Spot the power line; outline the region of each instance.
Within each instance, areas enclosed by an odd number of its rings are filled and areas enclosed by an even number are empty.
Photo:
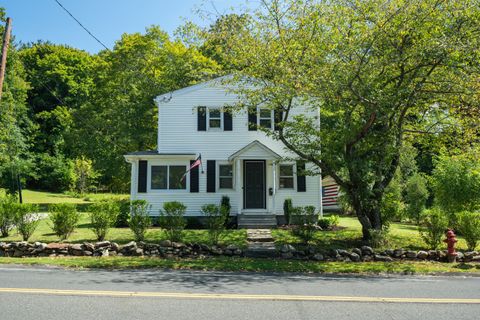
[[[92,37],[101,45],[106,49],[109,50],[109,48],[100,40],[91,32],[75,17],[72,13],[61,4],[58,0],[54,0],[69,16],[73,19]]]

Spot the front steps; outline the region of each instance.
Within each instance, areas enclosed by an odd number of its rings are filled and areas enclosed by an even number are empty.
[[[270,229],[247,229],[247,248],[244,254],[248,257],[263,258],[267,258],[276,256],[277,251],[276,250],[273,237],[272,237]]]
[[[275,215],[269,214],[260,213],[258,214],[238,214],[237,219],[238,228],[249,229],[269,229],[277,227],[277,220]]]

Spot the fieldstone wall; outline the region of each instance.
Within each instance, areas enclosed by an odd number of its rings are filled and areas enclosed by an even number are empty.
[[[331,250],[327,253],[316,252],[315,248],[308,248],[304,250],[298,250],[292,245],[286,244],[281,246],[280,253],[282,258],[291,259],[297,259],[321,261],[327,261],[366,262],[375,261],[388,262],[405,260],[418,261],[424,261],[428,260],[433,261],[447,262],[447,250],[437,250],[419,251],[405,250],[401,248],[397,249],[390,249],[383,251],[376,251],[372,248],[368,246],[363,246],[349,251],[341,249],[335,249]],[[457,252],[457,262],[480,262],[480,252],[474,251],[468,252]]]
[[[235,245],[223,246],[210,246],[202,244],[191,244],[175,242],[165,240],[158,243],[130,242],[123,245],[108,241],[92,243],[87,242],[80,244],[51,243],[47,244],[39,242],[32,243],[26,242],[12,242],[8,243],[0,242],[0,257],[51,257],[74,256],[147,256],[169,258],[181,257],[190,258],[213,256],[245,256],[245,251]],[[312,247],[304,249],[296,248],[289,244],[284,244],[272,253],[272,257],[287,259],[333,262],[365,262],[376,261],[387,262],[407,260],[414,261],[432,261],[447,262],[447,254],[445,250],[414,251],[401,249],[391,249],[383,251],[376,251],[370,247],[366,246],[349,251],[341,249],[334,249],[327,252],[321,252]],[[480,263],[480,252],[471,251],[469,252],[458,252],[457,262],[473,262]]]
[[[114,242],[106,241],[91,243],[86,242],[82,244],[48,243],[50,244],[38,242],[33,243],[25,242],[0,243],[0,256],[11,257],[35,257],[80,256],[153,256],[170,258],[177,257],[200,257],[210,255],[241,256],[244,252],[236,246],[231,245],[222,247],[220,246],[210,246],[199,244],[189,244],[174,242],[168,240],[164,240],[157,244],[140,242],[130,242],[124,245],[120,245]]]

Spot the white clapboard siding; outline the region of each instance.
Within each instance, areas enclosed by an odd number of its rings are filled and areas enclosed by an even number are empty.
[[[246,111],[235,112],[232,116],[232,131],[215,130],[203,131],[198,131],[197,124],[197,107],[201,106],[210,107],[220,107],[235,103],[237,97],[231,93],[219,81],[212,81],[160,96],[156,99],[158,107],[158,155],[150,156],[131,156],[127,158],[132,165],[132,178],[131,195],[132,199],[145,199],[151,206],[151,215],[156,216],[166,201],[178,201],[184,203],[187,207],[187,216],[200,216],[202,206],[209,203],[219,204],[223,195],[229,196],[232,208],[232,214],[238,214],[242,207],[243,199],[242,178],[238,179],[236,175],[240,172],[243,178],[243,168],[236,169],[237,162],[233,161],[235,188],[228,190],[218,190],[218,171],[217,175],[217,193],[206,193],[206,174],[199,173],[199,193],[189,193],[189,175],[187,175],[187,190],[150,190],[150,165],[175,164],[189,165],[189,161],[195,159],[198,154],[202,155],[203,166],[206,172],[207,160],[216,160],[217,165],[221,163],[227,163],[230,156],[256,140],[281,157],[293,157],[294,155],[286,149],[282,143],[267,136],[261,131],[248,131],[248,115]],[[265,157],[266,151],[260,147],[254,146],[242,153],[243,159],[267,159],[266,168],[267,211],[276,214],[283,214],[283,204],[285,199],[291,198],[294,206],[314,205],[320,211],[321,199],[321,185],[319,176],[306,176],[306,192],[296,192],[297,183],[295,175],[294,189],[279,189],[279,171],[277,166],[277,182],[273,181],[273,173],[272,160]],[[138,167],[138,160],[148,160],[147,193],[137,193]],[[268,189],[276,187],[274,196],[268,195]],[[184,155],[179,157],[161,155],[177,153]],[[306,113],[305,109],[296,109],[292,115],[301,112]],[[316,116],[315,110],[310,110],[312,116]],[[190,158],[184,154],[193,154]]]

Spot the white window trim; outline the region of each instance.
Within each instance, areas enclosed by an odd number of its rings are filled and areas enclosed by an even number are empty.
[[[168,166],[166,167],[174,166],[185,166],[187,171],[190,165],[182,162],[174,162],[156,163],[152,163],[151,164],[149,160],[147,175],[147,192],[150,193],[185,193],[189,192],[190,178],[188,173],[185,178],[186,189],[169,189],[170,169],[167,169],[167,189],[152,189],[151,183],[152,175],[152,166]]]
[[[297,171],[296,164],[294,163],[278,163],[277,168],[277,172],[278,172],[277,176],[278,189],[281,190],[292,190],[296,191],[297,187]],[[293,187],[291,188],[286,188],[280,187],[280,178],[282,177],[292,177],[293,179]],[[280,166],[283,166],[281,165],[285,166],[290,165],[288,166],[292,166],[292,176],[281,176],[280,171]]]
[[[206,107],[206,111],[207,119],[206,118],[207,131],[223,131],[224,129],[224,113],[222,108],[218,107]],[[213,128],[210,127],[210,111],[213,110],[219,110],[220,112],[220,126],[218,129],[217,127]],[[217,118],[216,118],[214,119],[219,119]]]
[[[267,128],[260,125],[260,120],[262,119],[266,120],[268,118],[264,117],[261,118],[261,109],[269,109],[267,108],[263,108],[259,106],[257,108],[257,128],[258,128],[269,129]],[[274,110],[268,110],[270,111],[270,115],[271,127],[269,128],[270,130],[274,130],[275,123],[274,122]]]
[[[216,189],[219,190],[228,191],[232,191],[232,192],[236,190],[235,179],[236,172],[235,171],[235,164],[227,161],[217,161],[216,170]],[[220,166],[222,165],[231,165],[232,167],[232,188],[220,188]]]

